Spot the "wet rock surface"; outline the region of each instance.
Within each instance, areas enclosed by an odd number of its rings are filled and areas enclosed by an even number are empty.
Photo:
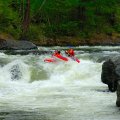
[[[101,79],[103,83],[107,84],[110,91],[113,92],[117,91],[117,99],[116,104],[119,108],[120,106],[120,56],[116,56],[118,57],[113,57],[113,58],[108,60],[104,62],[102,66],[102,70]]]
[[[31,42],[27,41],[21,41],[23,40],[19,41],[13,40],[8,40],[0,39],[0,50],[26,50],[37,49],[37,46]]]

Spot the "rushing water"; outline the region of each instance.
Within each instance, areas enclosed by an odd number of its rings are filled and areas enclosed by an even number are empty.
[[[50,54],[41,55],[37,55],[31,54],[22,56],[20,55],[7,55],[1,52],[0,55],[0,120],[60,120],[120,120],[120,110],[116,106],[116,93],[108,92],[106,84],[101,83],[101,70],[103,61],[108,58],[120,54],[120,47],[91,47],[85,46],[87,47],[75,47],[76,58],[77,56],[81,60],[80,64],[74,61],[54,63],[44,63],[43,59],[50,57]],[[43,50],[52,51],[56,49],[61,50],[64,56],[64,51],[67,47],[48,47],[50,48],[39,47],[39,50]]]

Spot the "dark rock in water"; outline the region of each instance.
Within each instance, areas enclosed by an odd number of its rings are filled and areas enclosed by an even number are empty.
[[[104,62],[102,66],[102,70],[101,79],[103,83],[107,84],[109,89],[111,92],[115,92],[117,88],[117,76],[115,71],[115,67],[114,63],[110,60],[109,60],[105,62]]]
[[[118,82],[117,91],[117,99],[116,104],[119,108],[120,106],[120,81]]]
[[[103,63],[102,67],[102,71],[101,78],[102,82],[108,85],[109,89],[109,90],[113,92],[117,90],[117,99],[116,104],[119,108],[120,106],[120,56],[116,56],[118,57],[115,57]]]
[[[13,80],[17,80],[21,79],[22,75],[22,74],[20,70],[19,65],[16,65],[12,66],[12,67],[10,71],[11,73],[11,79]]]
[[[0,39],[0,50],[6,54],[17,55],[17,54],[24,55],[32,54],[35,55],[48,54],[52,54],[52,51],[44,51],[40,50],[42,51],[38,50],[38,49],[36,45],[28,41],[20,41],[10,40],[6,40]]]
[[[6,40],[0,39],[0,50],[24,50],[37,49],[37,46],[31,42],[27,41],[20,41],[10,40]]]

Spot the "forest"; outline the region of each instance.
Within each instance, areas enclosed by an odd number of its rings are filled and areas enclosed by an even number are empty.
[[[84,39],[88,39],[93,38],[98,35],[101,36],[101,35],[106,36],[119,36],[120,38],[120,0],[0,0],[0,34],[8,34],[12,36],[16,39],[18,40],[23,39],[40,42],[41,40],[46,38],[53,39],[64,37],[68,37]]]

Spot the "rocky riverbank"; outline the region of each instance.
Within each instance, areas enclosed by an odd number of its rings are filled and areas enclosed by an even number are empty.
[[[0,39],[0,50],[26,50],[37,49],[37,46],[31,42],[27,41],[22,41],[10,40]]]
[[[56,38],[47,38],[45,37],[40,40],[33,41],[33,43],[34,43],[40,46],[71,46],[69,45],[74,46],[86,45],[93,46],[97,46],[95,45],[102,46],[110,45],[111,46],[120,45],[120,35],[116,33],[108,35],[104,34],[95,34],[92,36],[88,38],[74,37],[63,36]]]
[[[88,38],[75,37],[63,36],[56,38],[57,37],[53,38],[42,37],[41,39],[37,40],[31,40],[28,42],[25,41],[26,46],[28,44],[30,45],[31,44],[33,45],[32,48],[32,49],[37,48],[34,46],[36,45],[39,46],[78,46],[82,45],[95,46],[104,46],[109,45],[111,46],[120,45],[120,35],[116,33],[112,34],[114,33],[108,35],[104,34],[95,34],[92,36]],[[29,48],[30,47],[25,48],[27,47],[20,47],[20,46],[24,46],[24,41],[20,40],[18,41],[17,39],[17,44],[15,39],[13,36],[9,35],[10,34],[1,33],[0,36],[0,43],[1,45],[1,41],[5,43],[4,41],[7,41],[8,46],[9,44],[13,46],[12,49],[31,49],[31,47]],[[9,41],[14,39],[15,41]],[[4,49],[6,48],[5,44],[4,43],[5,48]],[[32,44],[32,43],[36,44],[34,45]],[[18,45],[15,47],[16,44]],[[18,44],[20,44],[19,46]],[[1,50],[1,46],[0,48]]]
[[[98,37],[96,37],[88,39],[86,38],[87,39],[83,39],[76,37],[68,37],[54,38],[55,39],[51,38],[45,38],[41,40],[37,41],[34,41],[32,42],[39,46],[81,46],[79,45],[84,46],[84,45],[93,46],[106,46],[108,45],[113,46],[120,45],[120,38],[116,38],[108,37],[104,36],[106,37],[101,38],[103,37],[98,38],[100,37],[96,38]]]

